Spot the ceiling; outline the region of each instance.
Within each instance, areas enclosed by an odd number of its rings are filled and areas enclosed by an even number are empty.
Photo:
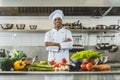
[[[0,16],[48,16],[52,11],[56,9],[60,9],[64,11],[65,16],[120,16],[120,1],[118,0],[98,0],[100,1],[96,0],[59,0],[61,1],[55,0],[0,0]]]
[[[12,7],[17,7],[15,6],[24,7],[30,7],[28,6],[37,7],[47,7],[45,6],[50,7],[50,6],[57,7],[57,6],[64,7],[62,6],[67,7],[103,7],[110,6],[108,7],[113,6],[115,7],[120,6],[120,1],[118,0],[59,0],[61,1],[55,0],[0,0],[0,7],[9,7],[7,6]]]
[[[53,11],[56,9],[60,9],[63,10],[63,11],[66,17],[67,16],[120,16],[120,7],[0,7],[0,16],[47,16]]]

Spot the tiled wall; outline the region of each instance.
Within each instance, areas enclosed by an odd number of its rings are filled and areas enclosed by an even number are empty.
[[[0,46],[43,46],[44,45],[43,41],[44,43],[44,33],[40,33],[34,32],[36,33],[32,32],[0,32]]]
[[[27,52],[28,54],[32,56],[39,55],[40,58],[43,59],[47,60],[47,52],[45,51],[44,42],[44,38],[45,32],[17,32],[1,31],[0,34],[0,47],[2,48],[6,48],[2,46],[7,46],[9,50],[10,49],[17,48],[17,49],[21,49],[21,48]],[[38,26],[37,30],[38,29],[40,30],[45,29],[49,29],[53,28],[52,25],[53,27],[52,21],[48,20],[48,17],[46,16],[42,17],[38,16],[28,16],[30,17],[24,16],[11,16],[3,17],[5,16],[1,17],[0,18],[0,24],[5,23],[21,24],[23,23],[27,25],[25,29],[29,29],[29,24],[37,24]],[[80,22],[84,25],[82,26],[89,27],[94,27],[98,24],[103,24],[108,25],[115,24],[119,24],[120,17],[102,17],[98,18],[92,17],[73,16],[74,17],[67,16],[66,18],[65,16],[64,23],[69,22],[74,22],[78,20],[80,20]],[[96,44],[97,40],[96,42],[96,34],[90,33],[84,33],[86,34],[82,34],[84,38],[84,45],[92,45],[92,46]],[[120,35],[119,33],[115,33],[116,36],[114,42],[115,44],[120,45]],[[73,35],[81,35],[81,33],[73,33]],[[87,36],[88,34],[89,36],[89,37]],[[22,47],[23,45],[23,49]],[[44,55],[44,59],[43,57]]]
[[[0,32],[0,45],[3,46],[10,46],[14,45],[21,46],[44,46],[44,33],[46,32]],[[38,28],[36,28],[40,30],[45,29],[49,29],[53,28],[53,26],[52,21],[48,20],[48,16],[42,16],[44,17],[36,16],[8,16],[3,17],[5,16],[1,17],[0,18],[0,24],[5,23],[22,24],[26,24],[26,28],[24,29],[29,29],[29,25],[32,24],[37,24],[38,26]],[[119,24],[120,17],[114,17],[116,16],[110,17],[101,17],[97,18],[93,17],[88,17],[74,16],[72,17],[69,16],[65,17],[65,18],[63,23],[70,22],[74,22],[78,20],[80,20],[80,22],[84,25],[82,26],[89,27],[94,27],[98,24],[103,24],[108,25],[115,24]],[[89,44],[92,45],[97,44],[92,40],[96,41],[96,34],[88,34],[90,35],[89,37],[90,41],[89,39]],[[119,33],[116,33],[116,37],[114,42],[118,44],[120,44],[119,39]],[[87,44],[86,42],[85,44]]]

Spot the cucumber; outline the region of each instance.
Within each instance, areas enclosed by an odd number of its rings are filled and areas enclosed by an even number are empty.
[[[28,71],[54,71],[54,69],[52,68],[38,67],[30,67],[29,66]]]
[[[32,67],[41,67],[48,68],[52,68],[52,66],[50,65],[46,65],[38,64],[35,63],[30,65]]]

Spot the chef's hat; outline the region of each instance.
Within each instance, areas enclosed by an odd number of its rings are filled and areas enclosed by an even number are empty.
[[[64,15],[62,10],[56,10],[50,14],[49,19],[53,21],[55,18],[60,17],[62,20],[64,16]]]

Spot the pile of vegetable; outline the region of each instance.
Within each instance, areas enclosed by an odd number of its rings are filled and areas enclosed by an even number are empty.
[[[60,70],[64,71],[68,71],[69,70],[69,66],[65,63],[67,62],[65,58],[63,58],[61,59],[61,63],[56,62],[53,60],[49,62],[45,61],[37,60],[34,62],[33,61],[29,62],[27,55],[22,51],[19,51],[15,49],[13,50],[12,51],[11,55],[8,56],[10,57],[5,57],[1,59],[0,65],[0,69],[3,71],[56,71],[54,70],[58,71],[62,71]]]
[[[94,65],[92,62],[88,61],[86,62],[82,62],[81,66],[80,64],[81,71],[107,71],[111,69],[111,66],[108,64],[102,64]]]
[[[70,59],[72,60],[75,59],[82,59],[87,58],[88,59],[95,58],[99,58],[103,56],[103,54],[101,53],[96,52],[92,50],[87,50],[83,51],[77,52],[72,55]]]
[[[64,58],[62,58],[60,62],[56,62],[55,60],[52,60],[49,62],[53,67],[55,71],[69,71],[70,69],[68,63],[67,65],[67,60]]]
[[[0,66],[1,70],[4,71],[18,70],[22,70],[25,69],[26,65],[24,61],[27,57],[27,55],[22,51],[18,51],[15,49],[13,50],[11,51],[13,51],[13,55],[8,57],[4,57],[1,59]]]
[[[82,51],[74,53],[70,58],[72,61],[73,63],[76,59],[78,63],[79,60],[81,63],[80,62],[78,70],[83,71],[103,71],[110,70],[111,66],[108,64],[95,64],[97,63],[96,60],[101,58],[102,56],[103,58],[103,54],[101,53],[96,52],[92,50],[84,50],[86,51]]]

